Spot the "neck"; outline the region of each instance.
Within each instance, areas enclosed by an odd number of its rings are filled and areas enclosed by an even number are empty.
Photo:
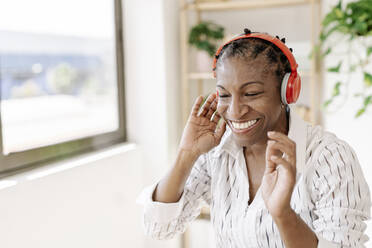
[[[289,115],[287,116],[286,108],[283,108],[283,110],[277,123],[278,124],[274,129],[273,131],[275,131],[283,133],[286,135],[288,135],[289,129]]]

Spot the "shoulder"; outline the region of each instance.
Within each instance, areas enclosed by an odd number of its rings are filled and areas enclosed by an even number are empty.
[[[324,187],[324,185],[333,184],[340,184],[340,181],[348,182],[360,182],[361,184],[365,184],[365,179],[356,154],[353,148],[345,141],[337,137],[334,133],[326,131],[321,126],[309,127],[306,149],[306,163],[307,171],[306,175],[315,185],[319,184],[318,187]]]
[[[306,162],[317,162],[321,158],[325,156],[332,155],[337,155],[335,154],[351,156],[353,161],[356,159],[354,150],[347,142],[337,137],[334,133],[324,130],[324,128],[318,125],[316,126],[308,126],[308,133],[306,145]]]

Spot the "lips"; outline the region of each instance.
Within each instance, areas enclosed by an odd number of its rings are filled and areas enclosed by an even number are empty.
[[[254,120],[242,121],[231,121],[230,119],[230,125],[235,133],[242,133],[247,132],[253,128],[259,123],[260,119],[252,119]]]

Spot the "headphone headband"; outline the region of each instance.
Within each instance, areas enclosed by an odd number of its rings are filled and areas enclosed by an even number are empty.
[[[237,36],[226,43],[224,45],[220,46],[215,55],[213,63],[213,74],[216,78],[216,69],[217,61],[223,48],[232,42],[241,39],[252,38],[256,38],[268,41],[268,42],[272,43],[281,50],[288,60],[291,68],[291,72],[285,74],[281,83],[281,100],[283,104],[288,104],[295,103],[299,97],[301,86],[301,79],[299,74],[298,76],[297,69],[298,65],[291,51],[284,43],[285,41],[280,40],[278,37],[274,37],[270,35],[263,33],[253,33],[248,29],[244,29],[245,34]]]
[[[252,33],[248,32],[248,33],[237,36],[227,42],[221,46],[219,48],[216,53],[214,57],[213,66],[213,73],[215,78],[216,76],[216,72],[217,61],[220,54],[223,48],[232,42],[240,39],[251,38],[257,38],[265,40],[270,42],[277,46],[283,53],[287,58],[290,64],[291,69],[291,73],[297,74],[297,69],[298,65],[292,53],[286,45],[279,39],[270,35],[264,33],[254,32]]]

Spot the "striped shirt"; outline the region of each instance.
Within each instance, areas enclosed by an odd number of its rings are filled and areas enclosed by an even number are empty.
[[[207,153],[200,156],[195,163],[187,180],[180,201],[173,203],[153,202],[152,195],[158,182],[145,188],[137,199],[137,203],[144,205],[143,225],[146,234],[157,239],[170,239],[177,233],[182,233],[190,223],[199,215],[202,206],[209,204],[216,245],[220,248],[249,248],[257,247],[270,248],[275,247],[280,248],[285,247],[277,227],[265,205],[259,188],[252,203],[249,198],[249,186],[247,170],[242,147],[233,142],[231,131],[228,127],[219,145]],[[294,111],[290,109],[289,128],[288,138],[296,142],[296,166],[297,172],[296,181],[291,200],[291,207],[314,232],[319,240],[318,247],[322,248],[345,247],[363,247],[368,238],[365,233],[366,225],[365,221],[370,219],[371,202],[369,189],[354,151],[346,142],[339,139],[333,134],[324,130],[319,126],[314,127],[297,116]]]

